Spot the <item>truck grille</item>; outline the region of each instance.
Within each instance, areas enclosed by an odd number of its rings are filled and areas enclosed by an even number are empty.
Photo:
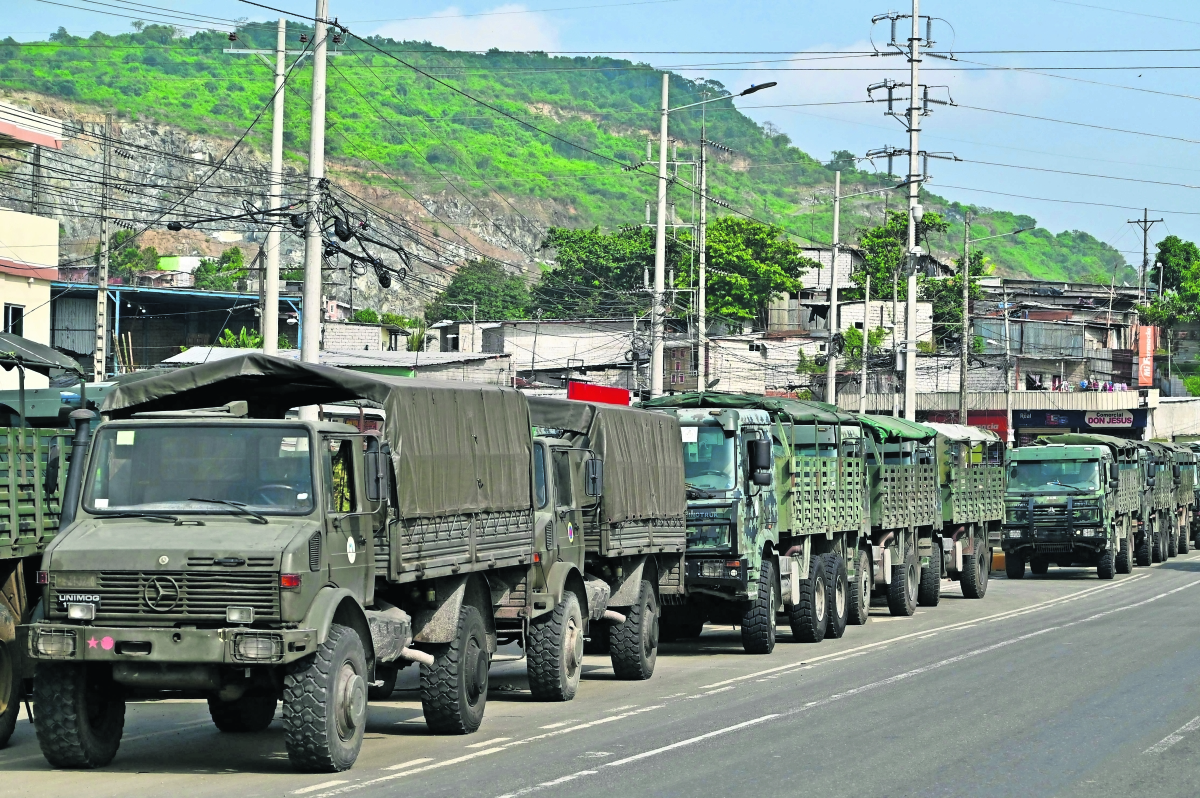
[[[279,619],[280,603],[277,574],[268,572],[175,571],[133,572],[104,571],[99,573],[98,587],[87,589],[101,598],[95,619],[216,620],[224,621],[227,607],[233,605],[254,607],[256,619],[266,620]],[[51,607],[58,614],[57,588],[52,588]],[[65,592],[80,592],[65,587]]]
[[[1073,548],[1071,543],[1035,543],[1034,548],[1035,552],[1040,554],[1045,553],[1071,553]]]
[[[1033,520],[1036,525],[1044,525],[1065,524],[1067,517],[1067,509],[1065,505],[1035,505],[1033,508]]]

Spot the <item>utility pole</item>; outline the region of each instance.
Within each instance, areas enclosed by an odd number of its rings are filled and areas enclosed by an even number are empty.
[[[30,213],[38,216],[40,208],[40,186],[42,177],[41,162],[41,145],[34,145],[32,155],[31,178],[31,202]]]
[[[838,319],[838,301],[837,264],[839,252],[840,212],[840,182],[841,174],[840,170],[835,172],[832,239],[828,321],[829,337],[827,351],[827,379],[826,402],[836,404],[836,385],[837,361],[834,343],[834,337],[839,330]],[[864,337],[866,334],[866,312],[864,307]]]
[[[866,403],[868,372],[869,340],[870,284],[870,272],[868,268],[866,275],[864,302],[862,357],[862,374],[859,397],[859,414],[867,414]]]
[[[663,302],[666,252],[665,231],[667,208],[667,146],[669,106],[669,73],[664,72],[662,78],[657,215],[655,242],[655,264],[652,305],[651,398],[663,395],[664,369],[664,321]]]
[[[93,362],[93,381],[102,381],[106,376],[108,281],[110,257],[109,252],[110,245],[109,208],[109,186],[111,162],[112,113],[106,115],[103,142],[101,204],[101,236],[99,261],[97,269],[96,335]]]
[[[962,326],[959,397],[959,424],[968,425],[967,391],[968,350],[970,329],[969,308],[970,248],[971,214],[968,209],[964,215],[964,244],[962,265],[960,269],[963,284],[962,289]]]
[[[908,205],[909,209],[907,233],[908,272],[906,306],[905,381],[905,419],[916,422],[916,365],[917,343],[916,321],[917,311],[917,263],[921,252],[917,245],[917,224],[922,214],[919,197],[922,176],[919,172],[920,91],[919,76],[920,53],[919,14],[919,0],[912,0],[911,29],[908,52],[910,68],[910,103],[908,111],[909,152],[908,189]]]
[[[1010,313],[1007,298],[1007,289],[1005,280],[1001,279],[1004,333],[1005,396],[1006,426],[1007,445],[1011,448],[1015,439],[1012,422],[1012,401],[1013,379],[1011,366],[1010,323],[1009,319]]]
[[[700,197],[698,239],[698,279],[697,312],[698,329],[697,390],[702,392],[707,390],[707,336],[706,325],[707,321],[706,310],[706,238],[707,208],[706,107],[702,106],[702,123],[700,147]]]
[[[274,100],[271,159],[271,183],[269,193],[269,209],[279,208],[282,196],[282,168],[284,121],[284,93],[286,46],[286,20],[282,17],[278,20],[274,82],[275,91]],[[264,268],[264,300],[261,316],[264,354],[278,355],[279,263],[281,232],[276,219],[273,215],[271,225],[267,235]]]
[[[1148,209],[1144,209],[1143,219],[1126,221],[1137,226],[1143,231],[1143,259],[1141,273],[1139,277],[1139,301],[1145,301],[1147,290],[1147,278],[1149,265],[1148,248],[1148,233],[1153,224],[1163,222],[1163,219],[1149,220],[1148,215]]]
[[[309,171],[307,186],[307,213],[305,231],[305,245],[303,299],[302,309],[304,334],[301,349],[301,362],[319,363],[323,321],[322,276],[323,247],[319,211],[324,173],[324,149],[325,127],[327,30],[328,0],[316,0],[314,30],[315,51],[313,66],[310,136]]]

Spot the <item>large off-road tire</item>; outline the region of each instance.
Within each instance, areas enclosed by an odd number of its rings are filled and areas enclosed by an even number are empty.
[[[17,675],[12,650],[7,647],[13,644],[0,641],[0,750],[6,746],[14,731],[18,718],[20,708],[21,682]]]
[[[1132,573],[1133,567],[1133,554],[1131,550],[1131,540],[1128,532],[1119,540],[1119,550],[1115,559],[1115,569],[1117,574],[1128,574]]]
[[[824,556],[813,554],[810,558],[807,580],[800,583],[799,594],[788,612],[790,626],[793,640],[806,643],[818,643],[824,639],[828,627],[829,595],[826,585],[827,570],[824,563]]]
[[[1178,542],[1178,553],[1181,555],[1188,554],[1190,550],[1190,544],[1189,535],[1191,535],[1191,526],[1190,522],[1182,525],[1180,531]]]
[[[1042,556],[1034,556],[1029,563],[1030,570],[1035,575],[1044,575],[1048,573],[1049,564],[1049,560]]]
[[[1153,536],[1151,545],[1152,563],[1160,563],[1166,561],[1166,545],[1164,537],[1164,533],[1160,520],[1156,517],[1152,526],[1153,532]]]
[[[1023,555],[1017,552],[1005,552],[1005,570],[1007,578],[1011,580],[1016,580],[1023,579],[1025,572],[1025,559]]]
[[[444,734],[468,734],[477,730],[482,721],[486,704],[490,658],[483,621],[478,609],[472,606],[464,606],[460,609],[456,639],[452,643],[442,646],[434,653],[435,661],[433,667],[421,665],[421,693],[423,713],[430,731]]]
[[[1152,561],[1152,549],[1153,547],[1151,534],[1146,524],[1142,525],[1143,532],[1141,540],[1137,545],[1135,551],[1135,561],[1137,566],[1142,567],[1150,566]]]
[[[990,576],[992,551],[987,542],[985,529],[984,534],[974,540],[974,555],[964,555],[963,566],[959,580],[964,597],[972,599],[981,599],[985,597]]]
[[[278,700],[274,694],[261,691],[249,691],[239,699],[232,701],[222,701],[216,697],[208,697],[208,706],[211,718],[218,730],[228,733],[243,733],[264,731],[268,727],[274,718]]]
[[[907,553],[901,563],[892,567],[892,580],[887,589],[887,599],[890,612],[894,616],[912,616],[916,609],[916,600],[920,574],[920,562],[914,545],[910,543]]]
[[[1103,580],[1110,580],[1114,578],[1116,572],[1115,567],[1115,559],[1113,551],[1110,547],[1102,553],[1097,564],[1097,577]]]
[[[584,634],[582,616],[578,599],[574,592],[566,591],[562,599],[551,613],[542,616],[530,624],[528,646],[526,652],[528,664],[528,683],[534,699],[544,701],[568,701],[575,697],[581,675],[584,652]]]
[[[1168,559],[1177,557],[1179,553],[1179,544],[1178,542],[1180,537],[1177,522],[1173,521],[1167,531],[1167,550],[1166,554]]]
[[[826,555],[827,619],[826,637],[838,639],[844,635],[848,620],[848,579],[845,561],[839,554],[830,553]]]
[[[363,642],[352,628],[336,623],[331,625],[328,635],[312,655],[289,664],[284,676],[283,721],[288,758],[297,770],[312,772],[340,772],[352,767],[361,748],[367,716],[367,667]]]
[[[656,662],[659,639],[659,612],[653,587],[649,581],[641,580],[637,602],[627,611],[625,623],[611,625],[609,629],[610,653],[612,665],[617,678],[625,680],[648,680],[653,674]]]
[[[869,619],[869,609],[871,597],[872,581],[872,564],[869,553],[865,550],[858,550],[856,554],[856,575],[848,584],[848,623],[855,625],[865,625]]]
[[[922,568],[919,582],[917,599],[920,606],[936,607],[940,600],[940,595],[943,551],[940,540],[935,538],[932,543],[929,566]]]
[[[375,670],[376,681],[370,683],[368,687],[368,701],[384,701],[389,699],[394,692],[398,678],[399,668],[392,664],[381,665],[377,664]]]
[[[109,764],[117,753],[123,730],[125,714],[125,701],[118,686],[112,682],[108,667],[68,663],[46,663],[39,667],[34,684],[35,730],[43,755],[52,766],[60,768],[97,768]]]
[[[751,654],[770,654],[773,650],[776,638],[775,619],[777,606],[776,599],[774,565],[770,558],[763,556],[756,593],[742,617],[741,632],[744,651]]]

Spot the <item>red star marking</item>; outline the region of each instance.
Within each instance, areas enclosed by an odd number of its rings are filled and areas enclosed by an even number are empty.
[[[96,648],[98,644],[98,640],[93,637],[87,641],[89,648]]]

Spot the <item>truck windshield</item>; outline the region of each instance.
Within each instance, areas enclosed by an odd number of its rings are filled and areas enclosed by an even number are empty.
[[[1019,461],[1009,464],[1008,489],[1016,491],[1056,492],[1065,489],[1070,492],[1094,491],[1099,490],[1099,461],[1061,460],[1048,461]]]
[[[733,436],[727,437],[721,426],[711,426],[682,427],[686,482],[691,487],[709,490],[730,490],[736,486],[736,453]]]
[[[97,513],[160,511],[227,514],[231,511],[220,502],[236,503],[264,514],[307,514],[314,509],[310,438],[304,427],[264,427],[205,424],[156,425],[134,428],[101,428],[94,441],[89,480],[84,492],[86,510]]]

